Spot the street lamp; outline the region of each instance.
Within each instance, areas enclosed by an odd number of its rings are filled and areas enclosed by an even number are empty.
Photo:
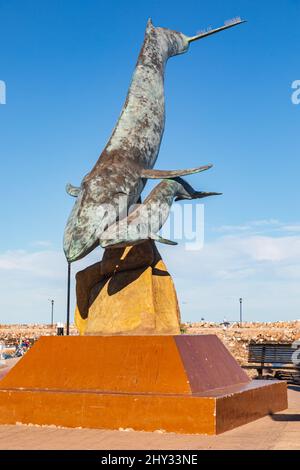
[[[241,298],[239,298],[240,306],[240,326],[242,326],[242,313],[243,303],[243,299]]]
[[[54,300],[52,299],[48,299],[51,303],[51,327],[53,327],[53,318],[54,304]]]
[[[67,281],[67,321],[66,334],[69,335],[70,331],[70,294],[71,276],[71,264],[72,263],[68,262]]]

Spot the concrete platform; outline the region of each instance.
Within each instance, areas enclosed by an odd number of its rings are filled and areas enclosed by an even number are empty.
[[[268,414],[285,409],[287,405],[286,383],[276,381],[251,381],[219,339],[213,335],[180,335],[173,336],[43,337],[34,346],[0,382],[0,424],[12,424],[16,423],[76,427],[114,429],[127,428],[145,431],[163,430],[167,432],[217,434],[252,421]]]
[[[165,450],[186,450],[190,449],[221,450],[300,450],[300,387],[289,387],[288,394],[289,408],[283,412],[262,418],[250,423],[216,436],[190,435],[154,432],[155,433],[127,431],[110,431],[94,429],[71,429],[42,426],[6,425],[0,427],[0,450],[7,450],[65,450],[150,450],[154,449]]]

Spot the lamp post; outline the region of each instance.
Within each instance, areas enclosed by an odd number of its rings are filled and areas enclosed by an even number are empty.
[[[54,305],[54,301],[53,299],[49,299],[49,300],[51,303],[51,327],[53,327],[53,319]]]
[[[71,264],[72,263],[68,262],[67,281],[67,321],[66,330],[66,334],[69,335],[70,329],[70,293],[71,275]]]
[[[243,303],[243,299],[241,298],[239,298],[240,306],[240,326],[242,326],[242,315],[243,311],[242,313]]]

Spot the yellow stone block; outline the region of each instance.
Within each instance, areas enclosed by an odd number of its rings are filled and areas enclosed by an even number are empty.
[[[180,315],[176,293],[172,279],[155,246],[152,242],[146,242],[145,251],[145,266],[140,267],[142,263],[141,246],[135,247],[128,247],[120,254],[120,260],[116,259],[116,251],[108,253],[105,259],[105,271],[112,274],[101,274],[103,261],[92,266],[78,273],[76,279],[77,305],[75,315],[75,322],[80,334],[91,335],[98,335],[171,334],[180,334]],[[132,262],[135,258],[139,267],[135,270]],[[149,256],[149,245],[153,251],[153,256]],[[130,257],[130,262],[126,261],[126,257]],[[112,261],[110,269],[108,260]],[[138,248],[138,258],[135,252]],[[129,268],[126,270],[126,262]]]

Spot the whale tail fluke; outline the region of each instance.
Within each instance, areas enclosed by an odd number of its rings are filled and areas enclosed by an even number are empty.
[[[214,192],[210,192],[196,191],[191,195],[187,196],[183,195],[180,195],[175,198],[175,201],[177,201],[189,199],[189,200],[194,199],[198,199],[216,195],[222,195],[222,193]]]
[[[182,178],[178,177],[176,178],[172,179],[178,183],[177,187],[177,191],[175,195],[175,201],[186,200],[198,199],[216,195],[222,195],[222,193],[215,192],[195,191],[191,185],[186,181]]]

